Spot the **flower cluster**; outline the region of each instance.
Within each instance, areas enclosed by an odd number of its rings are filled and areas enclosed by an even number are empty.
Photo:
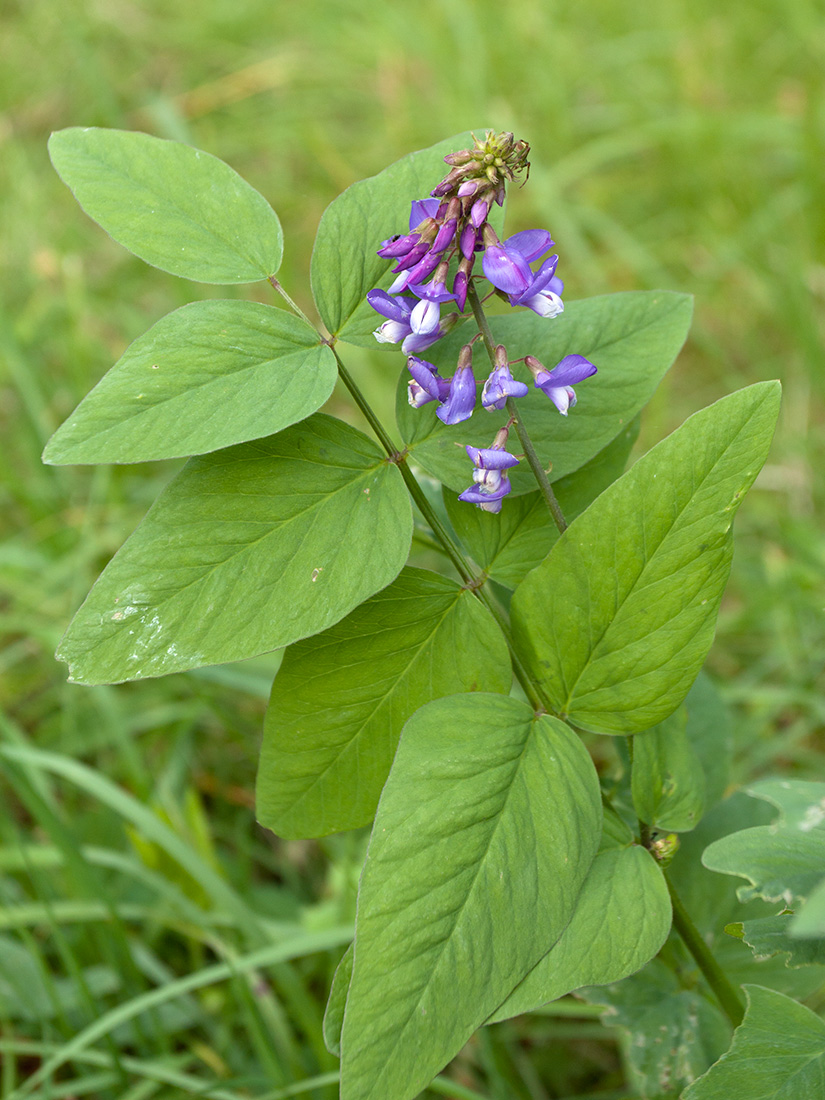
[[[410,370],[409,401],[415,408],[433,401],[438,402],[437,417],[450,426],[470,418],[477,402],[472,341],[462,348],[453,377],[442,379],[435,366],[418,356],[450,331],[464,315],[476,259],[480,253],[483,276],[510,306],[523,306],[548,319],[563,312],[563,284],[556,274],[558,255],[549,253],[555,243],[545,229],[527,229],[501,241],[488,219],[493,204],[503,205],[506,184],[528,168],[528,143],[514,140],[513,133],[487,133],[483,141],[474,137],[474,147],[444,157],[451,169],[428,197],[412,202],[408,232],[383,241],[377,255],[394,260],[394,280],[387,290],[375,289],[366,295],[371,307],[385,319],[374,334],[379,342],[400,343]],[[475,465],[474,486],[459,497],[490,511],[498,511],[511,483],[500,471],[518,461],[503,450],[504,442],[487,449],[467,448]],[[523,359],[539,388],[564,416],[577,401],[572,386],[596,372],[596,367],[580,355],[568,355],[550,371],[532,355]],[[521,398],[530,391],[526,384],[513,377],[505,346],[495,348],[494,366],[483,385],[480,404],[487,410],[502,410],[510,398]],[[450,302],[453,310],[442,318],[441,306]]]

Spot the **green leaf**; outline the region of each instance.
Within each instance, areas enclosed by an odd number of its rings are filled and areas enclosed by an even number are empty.
[[[825,783],[790,780],[764,780],[751,786],[747,793],[771,803],[780,810],[780,818],[771,825],[748,828],[716,840],[704,852],[702,862],[710,870],[747,879],[751,885],[740,887],[737,893],[742,902],[755,897],[792,906],[806,899],[822,880],[825,863]]]
[[[578,405],[564,418],[541,391],[534,389],[529,371],[520,363],[513,367],[514,376],[530,384],[530,392],[517,406],[544,467],[552,466],[551,480],[556,481],[583,467],[629,426],[648,401],[681,348],[690,325],[692,302],[688,296],[660,291],[615,294],[568,303],[563,314],[550,321],[528,311],[490,318],[495,341],[504,344],[512,361],[531,353],[551,368],[568,353],[581,353],[597,366],[599,373],[577,387]],[[467,456],[458,443],[488,448],[500,422],[479,406],[471,419],[457,426],[445,426],[435,416],[435,403],[416,409],[409,407],[405,393],[398,393],[396,411],[399,428],[411,455],[410,459],[453,490],[460,492],[469,484]],[[474,331],[470,325],[434,345],[423,354],[448,377],[453,374],[459,349]],[[514,495],[534,491],[537,485],[525,461],[510,471]],[[475,375],[480,379],[489,373],[489,364],[480,346],[474,356]]]
[[[747,985],[748,1005],[744,1021],[736,1031],[730,1050],[684,1093],[685,1100],[820,1100],[825,1094],[825,1023],[809,1009],[781,994],[757,985]]]
[[[791,910],[768,917],[732,923],[725,927],[725,932],[734,937],[740,939],[752,949],[757,960],[768,959],[778,955],[787,956],[785,964],[790,967],[797,967],[810,965],[825,965],[825,939],[804,940],[792,937],[790,932],[793,915]]]
[[[690,742],[687,731],[687,709],[683,706],[652,729],[635,735],[633,742],[632,789],[634,807],[639,818],[654,829],[680,832],[692,830],[702,817],[705,805],[705,778],[701,763]]]
[[[825,879],[811,893],[807,902],[795,918],[791,927],[791,935],[798,937],[825,937]]]
[[[667,887],[659,867],[646,849],[635,846],[603,850],[595,858],[581,891],[573,916],[559,940],[525,977],[487,1022],[492,1023],[531,1011],[580,987],[601,985],[616,982],[639,970],[657,953],[666,939],[671,925],[671,907]]]
[[[733,732],[730,714],[717,688],[708,675],[701,671],[686,697],[687,723],[686,736],[700,762],[704,774],[705,812],[721,800],[728,785],[733,751]]]
[[[584,990],[580,993],[590,1003],[606,1005],[602,1021],[606,1026],[620,1029],[628,1040],[622,1045],[632,1081],[642,1098],[679,1096],[683,1087],[704,1072],[729,1046],[731,1029],[721,1012],[696,989],[681,989],[678,977],[658,959],[654,959],[644,970],[619,984]]]
[[[336,968],[323,1021],[323,1035],[325,1046],[333,1055],[340,1056],[342,1027],[351,978],[354,952],[352,943],[350,944]]]
[[[84,209],[111,237],[149,264],[181,277],[205,283],[232,284],[260,281],[278,272],[284,244],[279,220],[265,198],[220,159],[189,146],[138,132],[91,128],[70,128],[52,134],[48,145],[53,166]]]
[[[408,155],[372,177],[353,184],[327,207],[319,225],[311,259],[311,279],[313,294],[320,316],[331,333],[355,345],[377,346],[371,332],[383,321],[365,300],[369,290],[389,281],[385,277],[394,263],[375,254],[382,242],[391,236],[408,232],[411,202],[426,197],[448,170],[442,157],[471,143],[471,135],[465,132],[428,148]]]
[[[319,414],[272,437],[191,460],[155,502],[144,521],[112,560],[78,612],[60,646],[58,656],[69,663],[73,680],[89,683],[113,682],[170,673],[201,665],[238,660],[281,647],[326,628],[394,579],[404,564],[411,538],[411,506],[400,473],[362,433],[326,415]]]
[[[513,589],[536,566],[543,560],[558,537],[558,530],[539,491],[510,499],[500,513],[494,514],[459,500],[453,491],[445,487],[443,491],[446,509],[453,527],[477,563],[496,581]],[[606,487],[622,473],[639,428],[638,416],[608,447],[579,470],[557,482],[554,489],[568,523],[583,511]]]
[[[492,615],[471,592],[448,579],[424,570],[406,568],[393,584],[368,600],[335,626],[290,648],[274,685],[266,718],[257,789],[257,810],[260,823],[286,838],[323,835],[368,824],[373,818],[405,722],[421,705],[435,698],[464,691],[508,692],[512,681],[509,651]]]
[[[283,310],[254,302],[213,300],[191,303],[164,317],[134,343],[50,440],[43,454],[46,463],[124,463],[180,457],[210,452],[238,443],[274,434],[315,412],[330,396],[338,375],[334,355],[309,325]]]
[[[341,1081],[342,1100],[403,1099],[414,1097],[459,1049],[560,936],[568,922],[598,846],[602,815],[597,776],[584,746],[568,727],[515,699],[497,695],[470,694],[437,700],[420,709],[407,723],[378,811],[359,892],[352,980],[343,1023]]]
[[[584,729],[611,734],[637,733],[666,718],[683,701],[709,650],[732,555],[731,526],[735,512],[766,457],[778,411],[779,383],[762,383],[740,391],[697,413],[614,483],[570,526],[541,564],[521,583],[512,600],[513,629],[522,659],[549,698],[555,711]]]
[[[814,965],[793,969],[786,966],[784,958],[776,956],[757,960],[745,943],[726,933],[731,924],[772,916],[777,908],[757,899],[744,904],[737,898],[735,880],[708,870],[701,863],[702,853],[713,841],[743,828],[757,826],[769,820],[771,811],[766,803],[737,792],[709,812],[694,831],[681,836],[679,849],[668,871],[680,896],[688,899],[692,918],[716,959],[734,985],[755,982],[795,997],[807,997],[825,981],[825,968]],[[680,949],[684,968],[700,980],[698,971],[685,952]]]

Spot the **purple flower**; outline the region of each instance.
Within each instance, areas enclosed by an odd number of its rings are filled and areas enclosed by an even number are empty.
[[[448,263],[442,262],[429,283],[412,285],[408,288],[420,299],[426,299],[430,301],[440,303],[455,300],[456,294],[447,290],[446,281],[448,270]]]
[[[473,472],[473,485],[459,495],[459,500],[475,504],[483,510],[495,513],[500,512],[502,499],[511,491],[511,484],[508,477],[502,471],[517,465],[519,460],[505,450],[509,428],[505,427],[498,432],[491,448],[481,449],[467,445],[465,449],[476,468]]]
[[[495,350],[496,365],[486,381],[482,393],[482,406],[488,410],[504,408],[508,397],[524,397],[529,391],[527,385],[513,378],[510,369],[506,349],[503,345],[498,345]]]
[[[428,198],[420,200],[414,200],[411,204],[411,212],[409,226],[411,232],[417,228],[420,224],[428,218],[435,218],[437,214],[440,204],[438,198]]]
[[[577,399],[572,386],[596,373],[598,369],[582,355],[572,354],[563,358],[552,370],[548,371],[535,357],[528,355],[525,361],[535,380],[535,386],[543,391],[555,405],[562,415],[567,415],[569,408],[575,406]]]
[[[553,246],[551,235],[544,229],[529,229],[513,235],[504,242],[493,243],[487,247],[482,263],[484,274],[496,288],[508,294],[511,305],[524,305],[543,317],[553,317],[564,310],[560,295],[563,284],[554,276],[559,257],[554,255],[545,260],[534,273],[529,265]]]
[[[450,383],[449,395],[446,402],[436,410],[436,415],[447,425],[457,424],[469,418],[473,412],[476,400],[476,384],[472,369],[472,347],[466,344],[460,352],[457,369]]]
[[[367,300],[374,310],[387,319],[374,333],[375,339],[382,343],[397,343],[401,341],[412,333],[410,318],[414,306],[418,304],[415,298],[408,296],[393,297],[383,290],[379,289],[374,289],[367,294]]]
[[[422,359],[412,356],[408,359],[407,366],[413,379],[408,383],[408,401],[414,407],[419,407],[434,400],[441,402],[447,401],[450,390],[450,382],[440,377],[434,365]]]

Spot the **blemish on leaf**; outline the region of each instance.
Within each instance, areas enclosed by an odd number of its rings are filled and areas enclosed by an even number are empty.
[[[323,567],[319,567],[314,569],[312,573],[311,580],[314,583],[317,579],[319,575],[323,570]]]

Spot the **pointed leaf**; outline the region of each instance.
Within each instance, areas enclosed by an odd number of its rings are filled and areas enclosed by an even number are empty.
[[[178,276],[205,283],[232,284],[262,280],[277,272],[282,258],[283,240],[279,220],[265,198],[224,162],[201,150],[138,132],[76,127],[52,133],[48,148],[53,165],[87,214],[117,241],[147,263]]]
[[[660,869],[646,849],[635,846],[602,850],[593,862],[578,899],[572,918],[555,946],[541,959],[490,1018],[490,1024],[532,1010],[585,985],[594,986],[616,982],[639,970],[658,952],[667,937],[671,923],[670,898]]]
[[[531,386],[529,394],[518,401],[518,408],[544,467],[552,467],[550,475],[554,482],[577,470],[601,453],[637,416],[676,357],[687,335],[693,306],[689,296],[660,291],[612,294],[568,303],[563,314],[549,321],[528,310],[490,318],[495,341],[506,346],[511,361],[532,353],[550,368],[568,354],[579,353],[597,365],[598,373],[577,387],[578,403],[566,418],[560,415],[548,398],[533,386],[531,373],[520,363],[513,366],[513,375]],[[405,377],[397,395],[396,414],[401,434],[410,451],[411,460],[458,493],[469,485],[467,454],[455,442],[488,448],[498,424],[479,404],[471,420],[448,428],[436,416],[434,403],[415,410],[407,403]],[[438,365],[444,378],[453,375],[459,349],[473,333],[469,325],[466,332],[460,329],[422,353],[424,359]],[[514,495],[535,491],[536,483],[525,461],[510,471]],[[474,358],[474,371],[479,380],[489,374],[490,367],[480,347]]]
[[[687,732],[687,710],[684,706],[651,729],[635,735],[633,743],[632,792],[634,807],[639,818],[654,829],[679,832],[692,830],[701,819],[705,805],[705,778],[701,763],[689,740]]]
[[[778,413],[779,383],[762,383],[740,391],[699,412],[616,481],[570,526],[541,564],[518,587],[512,601],[513,630],[524,662],[547,694],[556,712],[584,729],[613,734],[637,733],[664,719],[682,702],[708,653],[732,555],[731,525],[735,512],[766,457]]]
[[[526,704],[505,696],[476,694],[438,699],[419,710],[407,723],[378,811],[359,893],[352,981],[343,1024],[341,1082],[342,1100],[414,1097],[455,1053],[564,931],[598,846],[602,815],[596,771],[580,740],[564,724],[545,715],[537,718]]]
[[[73,680],[90,683],[112,682],[170,673],[201,665],[238,660],[284,646],[327,627],[391,581],[402,568],[409,548],[412,524],[410,502],[399,472],[362,433],[321,413],[275,436],[191,460],[157,500],[143,522],[110,563],[79,610],[59,648],[58,656],[69,663]]]
[[[138,338],[49,441],[43,455],[46,463],[122,463],[173,458],[205,453],[275,433],[315,412],[329,398],[338,375],[334,355],[309,325],[285,311],[254,302],[213,300],[191,303],[162,318],[147,333]]]
[[[509,691],[513,677],[506,643],[492,615],[471,592],[437,573],[406,568],[394,582],[333,627],[290,648],[274,685],[266,718],[257,789],[257,812],[260,823],[284,837],[322,836],[371,822],[405,722],[424,702],[461,691]]]
[[[754,985],[744,987],[749,1000],[744,1021],[736,1031],[730,1050],[684,1093],[685,1100],[820,1100],[825,1094],[825,1022],[810,1010],[780,993]]]

